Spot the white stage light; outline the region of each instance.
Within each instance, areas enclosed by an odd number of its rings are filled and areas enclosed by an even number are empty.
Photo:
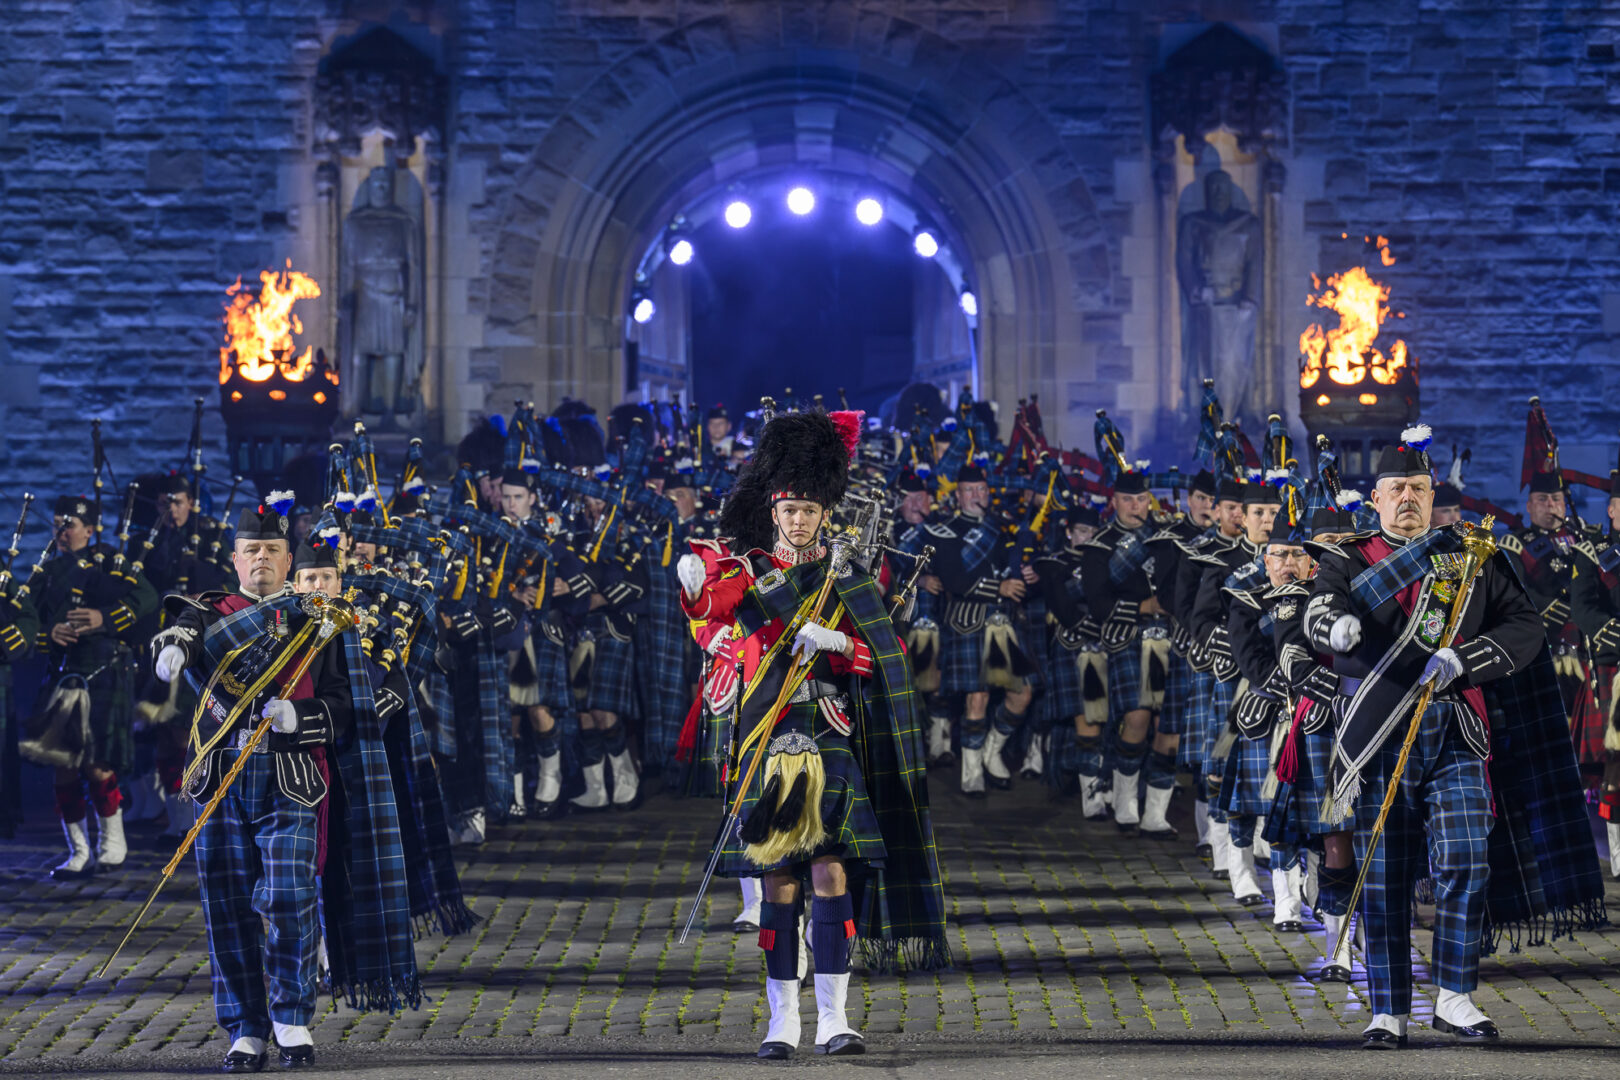
[[[650,298],[644,297],[635,302],[632,314],[634,321],[639,324],[644,324],[650,321],[656,313],[656,306]]]
[[[694,248],[690,241],[681,239],[670,247],[668,255],[671,262],[677,266],[684,266],[690,263],[694,255]]]
[[[724,217],[727,224],[734,229],[741,229],[747,227],[752,219],[752,210],[747,202],[739,200],[729,203],[724,212]]]
[[[813,192],[803,186],[792,189],[786,196],[786,203],[789,210],[797,216],[806,216],[814,210],[816,205],[816,198]]]
[[[918,232],[914,238],[914,249],[917,255],[924,258],[932,258],[938,254],[939,246],[937,239],[931,232],[924,230]]]
[[[960,297],[960,306],[965,315],[971,318],[977,318],[979,311],[977,301],[975,295],[970,291],[964,291]]]
[[[855,206],[855,216],[860,223],[867,226],[874,226],[882,221],[884,213],[882,204],[874,198],[863,198]]]

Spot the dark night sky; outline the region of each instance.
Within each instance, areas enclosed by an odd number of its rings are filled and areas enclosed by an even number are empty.
[[[850,405],[875,413],[883,400],[905,386],[912,368],[913,264],[918,261],[904,232],[886,223],[867,228],[856,223],[848,206],[826,203],[804,220],[756,206],[753,225],[736,231],[717,219],[696,233],[691,324],[695,401],[704,405],[723,399],[734,416],[755,406],[765,393],[780,399],[785,386],[804,399],[819,391],[836,408],[838,387],[845,386]]]

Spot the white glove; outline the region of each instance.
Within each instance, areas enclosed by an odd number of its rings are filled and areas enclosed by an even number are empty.
[[[160,651],[154,663],[154,672],[158,679],[165,683],[171,682],[184,668],[186,657],[185,651],[179,646],[171,644],[163,647]]]
[[[1439,649],[1428,661],[1423,672],[1423,682],[1433,680],[1435,692],[1442,691],[1463,672],[1463,665],[1454,650],[1448,647]]]
[[[262,717],[269,719],[273,730],[283,734],[291,734],[297,731],[298,724],[296,710],[292,702],[282,699],[271,699],[265,705],[262,711]]]
[[[706,575],[705,562],[697,555],[690,552],[681,556],[677,563],[677,575],[684,591],[689,599],[695,600],[701,591]]]
[[[799,631],[793,643],[792,652],[805,658],[818,651],[843,652],[848,646],[848,637],[844,633],[808,621]]]
[[[1334,651],[1340,653],[1349,653],[1361,642],[1361,624],[1359,618],[1351,613],[1339,616],[1330,629],[1329,642]]]

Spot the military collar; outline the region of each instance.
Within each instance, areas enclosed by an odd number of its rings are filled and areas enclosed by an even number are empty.
[[[1430,530],[1426,528],[1423,532],[1411,537],[1403,537],[1393,533],[1386,529],[1380,528],[1378,533],[1387,543],[1396,548],[1403,547],[1408,544],[1422,539],[1427,536]]]
[[[267,600],[277,599],[293,594],[294,590],[289,582],[285,582],[281,588],[269,594],[261,596],[253,593],[244,588],[238,587],[236,593],[257,604]]]
[[[787,566],[796,566],[816,561],[826,555],[826,546],[819,541],[802,549],[797,549],[778,538],[772,549],[771,556],[774,560]]]

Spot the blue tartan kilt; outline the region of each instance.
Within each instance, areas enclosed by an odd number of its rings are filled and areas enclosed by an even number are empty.
[[[619,641],[604,628],[595,632],[595,650],[589,683],[585,690],[582,708],[612,712],[624,719],[634,716],[634,644],[631,640]]]
[[[1191,671],[1189,692],[1183,710],[1182,736],[1178,751],[1178,759],[1181,765],[1211,773],[1209,759],[1225,726],[1236,688],[1236,681],[1218,682],[1212,673]]]
[[[1048,637],[1044,672],[1045,690],[1042,700],[1050,724],[1062,724],[1072,722],[1072,718],[1083,713],[1084,704],[1079,665],[1080,651],[1070,651],[1058,642],[1058,635],[1051,633]]]
[[[771,870],[807,865],[813,858],[836,854],[846,861],[857,860],[874,867],[882,865],[887,855],[877,818],[869,800],[860,766],[852,751],[848,737],[835,733],[825,722],[814,703],[794,705],[775,727],[772,738],[794,731],[814,735],[826,777],[820,808],[828,839],[812,853],[797,860],[762,867],[746,858],[741,841],[734,835],[728,838],[716,872],[734,877],[752,877]],[[762,763],[744,800],[740,820],[745,820],[764,788],[765,767]],[[740,771],[746,771],[748,758],[746,754]]]
[[[1111,727],[1117,729],[1126,714],[1140,708],[1141,678],[1141,643],[1139,638],[1133,637],[1129,644],[1117,652],[1107,654],[1107,668],[1110,722]]]
[[[1298,767],[1289,809],[1290,825],[1296,831],[1309,836],[1321,836],[1329,833],[1348,830],[1348,823],[1334,824],[1324,820],[1322,813],[1327,790],[1327,778],[1333,743],[1332,730],[1328,728],[1314,734],[1300,733]]]
[[[1192,680],[1194,673],[1185,657],[1172,650],[1169,655],[1163,706],[1159,715],[1156,727],[1157,733],[1182,735],[1187,731],[1187,715],[1192,689]]]
[[[533,636],[535,674],[537,679],[540,704],[558,718],[575,708],[568,678],[567,655],[564,646],[554,643],[542,634],[536,632]]]
[[[1263,788],[1269,772],[1269,735],[1258,739],[1239,737],[1227,767],[1229,773],[1235,766],[1236,776],[1229,777],[1224,790],[1229,793],[1224,810],[1230,814],[1242,816],[1256,816],[1266,814],[1271,801],[1263,797]]]
[[[989,690],[983,672],[984,630],[963,634],[942,623],[940,654],[941,682],[940,691],[947,694],[964,694]]]

